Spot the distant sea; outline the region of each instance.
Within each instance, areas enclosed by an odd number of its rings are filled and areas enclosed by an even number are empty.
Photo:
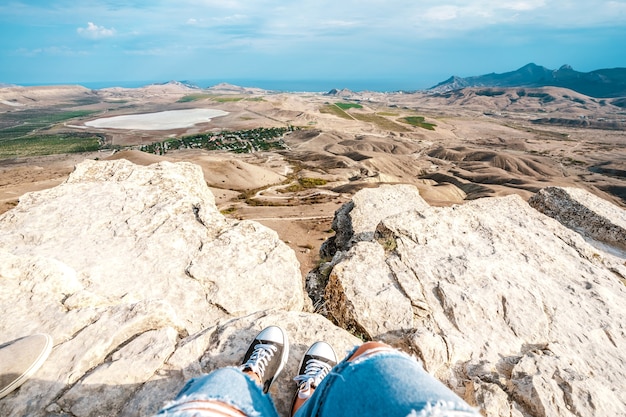
[[[222,79],[218,80],[175,80],[195,85],[201,88],[207,88],[222,83],[227,83],[243,87],[254,87],[268,90],[286,92],[327,92],[333,89],[348,89],[354,91],[369,91],[382,92],[422,90],[431,87],[417,81],[397,80],[392,79],[382,80],[288,80],[262,80],[240,79]],[[114,87],[135,88],[157,83],[162,84],[170,80],[147,80],[145,81],[107,81],[89,82],[43,83],[36,83],[18,84],[23,86],[46,85],[80,85],[92,89],[98,89]]]

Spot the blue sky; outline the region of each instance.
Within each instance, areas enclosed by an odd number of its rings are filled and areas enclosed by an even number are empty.
[[[531,62],[554,69],[566,63],[581,71],[626,66],[626,0],[410,0],[302,0],[291,2],[272,0],[110,0],[106,1],[46,0],[4,0],[0,6],[0,82],[17,84],[84,83],[101,81],[236,80],[375,80],[408,89],[429,87],[453,75],[466,76],[513,70]]]

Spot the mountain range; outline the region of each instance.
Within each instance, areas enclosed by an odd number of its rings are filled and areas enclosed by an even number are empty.
[[[531,63],[513,71],[499,74],[495,73],[464,78],[453,76],[429,89],[430,92],[441,93],[471,87],[544,87],[549,86],[567,88],[592,97],[603,98],[626,97],[626,68],[601,69],[588,72],[578,72],[568,65],[564,65],[557,70],[553,70]]]

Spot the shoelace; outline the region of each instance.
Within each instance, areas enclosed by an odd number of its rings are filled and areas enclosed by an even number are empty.
[[[332,368],[331,365],[316,359],[309,359],[306,364],[305,370],[304,374],[298,375],[293,379],[299,384],[298,395],[302,398],[307,398],[310,394],[310,389],[313,387],[317,387]]]
[[[277,351],[277,347],[274,345],[258,343],[255,347],[253,352],[247,362],[242,365],[242,369],[249,369],[256,373],[261,378],[263,378],[266,366],[267,366],[269,361]]]

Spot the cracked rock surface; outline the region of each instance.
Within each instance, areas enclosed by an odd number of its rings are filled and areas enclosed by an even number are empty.
[[[304,297],[299,265],[292,250],[271,230],[255,222],[227,220],[219,213],[199,167],[188,163],[161,163],[144,168],[123,160],[104,162],[84,161],[65,183],[55,188],[25,195],[16,208],[0,217],[0,265],[1,343],[37,332],[49,333],[54,341],[53,351],[40,370],[21,387],[0,401],[0,416],[140,416],[153,414],[182,388],[186,379],[222,366],[239,364],[250,340],[265,326],[276,323],[288,329],[294,352],[302,353],[314,337],[329,337],[339,354],[359,341],[319,315],[303,313]],[[275,387],[277,402],[286,411],[294,386],[290,379],[298,367],[296,356]]]
[[[275,323],[286,329],[291,345],[289,361],[271,391],[280,414],[287,416],[295,385],[292,379],[308,346],[319,339],[331,342],[340,358],[362,338],[383,340],[421,358],[426,369],[489,417],[606,416],[626,415],[626,286],[626,256],[617,243],[590,232],[594,225],[621,224],[625,211],[575,190],[577,213],[601,213],[602,221],[578,219],[573,230],[562,225],[573,203],[561,199],[559,190],[550,192],[554,213],[547,217],[517,196],[474,200],[463,205],[443,208],[429,207],[413,186],[386,186],[363,190],[336,213],[336,237],[326,244],[321,255],[333,257],[319,268],[315,283],[314,300],[335,324],[320,315],[303,312],[305,296],[296,255],[269,229],[254,222],[228,220],[219,213],[199,167],[188,163],[161,163],[145,167],[121,160],[104,162],[84,161],[64,184],[50,190],[24,195],[18,206],[0,217],[0,263],[1,343],[37,332],[50,333],[55,343],[49,358],[31,379],[0,401],[0,416],[150,416],[182,388],[186,380],[224,366],[239,364],[251,339],[264,327]]]
[[[472,404],[480,406],[486,416],[605,416],[626,415],[626,392],[622,387],[626,377],[626,290],[623,281],[626,276],[626,258],[619,248],[603,251],[610,239],[605,239],[602,245],[593,246],[580,235],[536,210],[517,196],[474,200],[460,206],[437,208],[416,204],[413,209],[381,218],[366,240],[367,231],[359,230],[359,237],[344,236],[342,241],[348,243],[335,253],[324,294],[326,307],[335,321],[370,338],[386,340],[416,353],[423,360],[425,367]],[[577,204],[583,206],[588,202],[596,212],[625,214],[622,209],[577,189]],[[350,219],[341,208],[336,214],[344,224],[365,224],[357,209],[361,197],[358,193],[350,204]],[[389,191],[381,188],[367,191],[389,195]],[[406,200],[415,202],[415,195],[409,194]],[[402,199],[402,193],[395,193],[397,199]]]
[[[566,187],[546,187],[533,196],[529,201],[530,205],[539,211],[557,220],[566,226],[596,240],[618,248],[626,251],[626,212],[620,208],[611,204],[607,204],[604,200],[581,189]]]

